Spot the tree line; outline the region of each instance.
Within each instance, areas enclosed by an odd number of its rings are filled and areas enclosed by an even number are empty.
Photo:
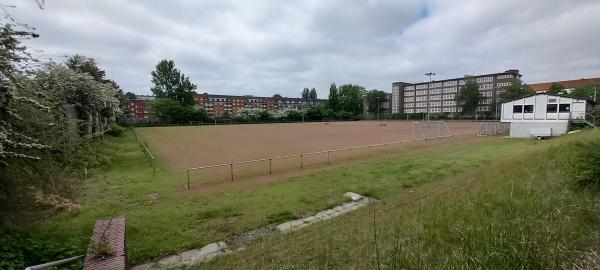
[[[63,207],[55,204],[68,204],[69,200],[80,185],[86,168],[91,168],[101,163],[102,159],[96,152],[89,137],[94,134],[101,134],[120,117],[128,107],[123,92],[113,80],[108,79],[104,70],[100,69],[94,59],[79,55],[70,56],[64,63],[57,63],[33,57],[21,42],[38,36],[28,28],[15,30],[12,25],[4,24],[0,30],[0,212],[3,220],[26,209]]]
[[[270,114],[259,109],[242,109],[233,116],[226,112],[221,118],[233,118],[240,121],[278,121],[319,120],[326,118],[349,119],[356,119],[357,115],[361,114],[363,109],[363,99],[367,99],[369,111],[376,112],[379,103],[385,101],[385,92],[377,90],[367,91],[362,85],[346,84],[338,87],[332,82],[328,100],[312,108],[293,110],[287,110]],[[194,98],[194,92],[197,88],[184,73],[177,69],[173,60],[162,59],[152,72],[152,93],[156,96],[155,100],[151,101],[149,110],[155,119],[162,122],[173,123],[193,121],[209,121],[210,117],[204,108],[198,107]],[[301,92],[301,98],[318,100],[316,89],[306,87]],[[282,97],[278,93],[273,97]]]

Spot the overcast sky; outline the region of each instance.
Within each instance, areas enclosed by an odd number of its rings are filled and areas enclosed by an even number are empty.
[[[600,0],[436,0],[428,1],[406,0],[247,0],[230,1],[226,0],[129,1],[113,0],[46,0],[45,9],[40,10],[34,0],[2,1],[18,6],[10,11],[24,22],[36,27],[40,37],[26,44],[57,61],[64,61],[64,55],[81,54],[95,58],[110,77],[118,82],[124,90],[142,94],[150,94],[151,72],[160,59],[173,59],[178,67],[198,85],[198,91],[219,94],[249,94],[270,96],[276,93],[292,97],[299,95],[303,87],[316,87],[320,97],[326,98],[330,83],[342,84],[351,83],[363,85],[368,89],[390,90],[394,81],[418,82],[426,80],[425,72],[437,72],[435,79],[443,79],[471,74],[501,72],[508,69],[519,69],[527,83],[595,77],[600,77]]]

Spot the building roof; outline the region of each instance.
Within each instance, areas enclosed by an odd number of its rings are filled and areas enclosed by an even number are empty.
[[[154,100],[155,98],[155,96],[145,95],[136,95],[136,99],[133,100]]]
[[[315,102],[321,102],[328,101],[325,99],[314,99],[316,100],[304,98],[290,97],[266,97],[262,96],[244,95],[232,95],[210,94],[206,93],[198,94],[200,93],[195,93],[196,96],[206,96],[210,98],[239,98],[250,99],[267,100],[271,99],[274,100],[295,100],[299,101],[304,100],[309,100]]]
[[[515,69],[511,69],[503,72],[493,73],[478,75],[466,75],[462,77],[448,79],[438,80],[433,80],[431,81],[432,83],[437,82],[445,82],[450,81],[461,80],[467,78],[476,78],[492,76],[507,74],[511,74],[515,75],[519,77],[522,76],[519,72],[520,71]],[[402,82],[397,82],[391,83],[394,85],[402,84],[407,85],[413,85],[428,84],[429,82],[427,81],[425,82],[410,83]]]
[[[561,81],[530,84],[528,85],[531,87],[537,92],[543,92],[548,91],[550,87],[553,83],[557,83],[562,85],[566,89],[572,89],[590,84],[600,84],[600,78],[581,78],[583,79],[571,80]]]
[[[543,92],[539,92],[534,94],[533,94],[517,98],[509,100],[502,102],[502,104],[510,102],[517,100],[526,98],[539,95],[544,95],[556,97],[561,97],[574,99],[585,100],[590,103],[594,104],[596,103],[592,100],[580,97],[573,96],[569,95],[549,94],[547,94]]]

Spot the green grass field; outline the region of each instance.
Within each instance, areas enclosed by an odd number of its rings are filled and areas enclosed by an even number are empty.
[[[201,195],[191,195],[178,191],[186,177],[160,163],[158,173],[154,176],[132,134],[128,131],[124,137],[106,139],[101,145],[110,165],[97,169],[85,188],[81,209],[77,212],[61,214],[38,226],[39,235],[61,241],[75,241],[81,252],[85,252],[95,220],[122,214],[127,217],[128,256],[131,265],[224,239],[269,223],[272,217],[284,212],[301,213],[319,211],[344,201],[343,192],[351,191],[366,194],[383,200],[379,204],[346,216],[259,244],[247,250],[199,267],[250,268],[292,268],[299,265],[321,268],[375,268],[379,265],[415,268],[452,268],[456,266],[493,266],[508,262],[503,268],[535,262],[530,268],[552,265],[553,261],[562,263],[576,255],[568,253],[572,247],[587,244],[577,238],[600,224],[596,212],[581,213],[574,209],[562,210],[565,204],[591,208],[587,196],[576,196],[562,185],[559,174],[537,175],[528,169],[528,165],[552,167],[537,156],[559,155],[550,151],[570,138],[538,142],[523,140],[492,139],[480,141],[466,141],[434,149],[414,149],[382,160],[351,164],[344,167],[321,171],[268,185]],[[160,193],[160,198],[154,202],[147,196],[152,193]],[[598,136],[598,132],[589,132],[578,136]],[[377,228],[378,238],[374,240],[374,228]],[[374,212],[376,226],[372,226]]]
[[[571,145],[562,145],[573,140],[598,139],[600,133],[596,131],[538,144],[512,142],[510,147],[499,142],[494,146],[498,151],[511,154],[498,156],[486,165],[471,169],[463,169],[458,173],[440,175],[437,181],[422,184],[410,190],[399,190],[383,195],[384,199],[381,203],[359,211],[257,244],[245,250],[193,268],[197,269],[274,269],[304,268],[309,269],[588,269],[599,266],[600,258],[597,252],[600,247],[600,200],[597,189],[584,189],[575,185],[566,173],[566,163],[573,153],[569,153]],[[484,151],[494,143],[464,147]],[[390,162],[366,166],[379,167]]]

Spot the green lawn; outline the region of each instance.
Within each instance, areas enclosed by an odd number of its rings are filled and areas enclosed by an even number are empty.
[[[187,195],[175,192],[185,182],[185,175],[181,172],[172,171],[159,161],[157,174],[153,175],[131,132],[127,132],[124,137],[104,139],[102,147],[110,165],[97,169],[89,180],[82,201],[82,207],[78,212],[60,214],[37,227],[41,235],[62,241],[76,241],[82,253],[86,250],[94,221],[116,215],[127,216],[128,255],[131,266],[159,256],[163,256],[224,239],[241,232],[259,227],[269,223],[269,217],[286,211],[298,212],[315,212],[345,201],[343,193],[349,191],[367,194],[383,200],[378,208],[389,205],[402,208],[402,215],[392,211],[378,216],[399,218],[393,222],[419,227],[411,232],[427,232],[427,223],[433,226],[448,223],[448,230],[452,230],[452,218],[463,209],[449,202],[457,200],[461,203],[465,196],[458,197],[445,193],[434,202],[428,201],[405,209],[403,200],[419,202],[419,194],[427,197],[430,191],[433,195],[449,181],[443,179],[461,179],[475,174],[487,183],[487,174],[494,179],[503,173],[498,169],[498,160],[517,159],[533,151],[543,151],[552,145],[560,144],[561,140],[539,142],[499,139],[471,142],[467,141],[438,149],[414,150],[383,160],[351,165],[341,168],[328,170],[265,186],[198,196]],[[283,243],[294,248],[306,248],[315,244],[312,250],[319,251],[323,243],[298,241],[285,238]],[[299,263],[329,260],[316,255],[296,256]],[[268,247],[249,250],[236,256],[252,255],[261,257]],[[345,251],[340,244],[335,252],[345,255],[337,258],[351,258],[353,250]],[[309,229],[328,235],[331,227],[324,225]],[[151,202],[147,195],[156,192],[161,193],[158,202]],[[366,235],[361,234],[371,228],[355,227],[357,239]],[[434,239],[441,236],[432,233],[419,236]],[[350,223],[353,215],[340,219],[342,223]],[[474,183],[471,181],[459,186],[463,189]],[[501,191],[490,188],[487,192],[494,194]],[[338,240],[352,245],[353,240]],[[288,256],[283,250],[275,253]],[[369,215],[366,210],[357,215]],[[301,252],[291,248],[289,252]],[[275,261],[285,259],[276,256]],[[291,264],[297,259],[288,259]],[[345,231],[351,235],[355,231]],[[372,261],[367,258],[364,263]]]

